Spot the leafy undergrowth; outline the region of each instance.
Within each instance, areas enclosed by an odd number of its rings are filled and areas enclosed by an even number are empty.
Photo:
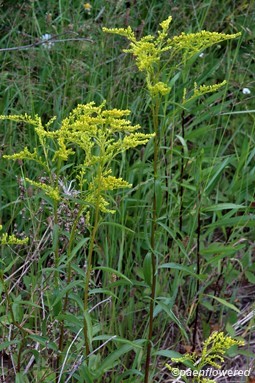
[[[55,115],[52,127],[54,131],[77,105],[93,101],[99,106],[105,99],[108,108],[130,109],[132,125],[140,124],[144,133],[153,133],[153,123],[150,114],[150,97],[146,89],[143,76],[136,67],[134,57],[122,52],[129,45],[122,37],[104,34],[101,27],[118,28],[131,26],[138,38],[150,34],[155,35],[159,23],[171,14],[173,18],[169,36],[206,30],[232,34],[240,31],[242,37],[214,45],[192,58],[184,69],[173,65],[169,79],[167,56],[160,78],[171,86],[171,94],[162,98],[158,112],[160,133],[157,183],[153,179],[153,141],[117,156],[112,163],[112,173],[132,184],[131,189],[108,194],[111,208],[116,210],[115,214],[105,214],[100,222],[94,245],[89,291],[89,314],[86,318],[90,348],[89,354],[85,352],[84,327],[84,285],[94,213],[92,208],[90,218],[85,209],[75,172],[84,161],[84,154],[79,147],[71,147],[75,152],[68,163],[60,165],[53,157],[57,147],[54,142],[49,143],[50,172],[46,171],[39,163],[19,159],[10,162],[2,156],[19,152],[26,147],[32,152],[37,147],[39,156],[46,155],[32,125],[8,120],[1,121],[0,195],[1,201],[0,211],[2,242],[5,232],[20,239],[29,238],[28,243],[3,245],[1,249],[1,277],[0,334],[1,376],[3,382],[144,382],[152,284],[151,253],[155,253],[157,282],[155,294],[150,382],[175,381],[165,364],[173,357],[192,351],[200,352],[203,343],[213,331],[222,331],[232,337],[246,340],[246,347],[229,349],[225,366],[253,370],[254,351],[254,291],[255,275],[254,252],[255,217],[254,184],[254,10],[252,4],[242,1],[189,2],[149,1],[94,1],[90,10],[78,1],[61,0],[57,2],[11,1],[1,4],[1,58],[0,115],[40,115],[44,125]],[[195,84],[218,84],[227,79],[227,85],[216,93],[207,94],[182,106],[184,88],[190,96]],[[28,183],[27,178],[46,185],[57,184],[62,198],[58,205],[43,191]],[[151,244],[152,201],[154,192],[156,196],[156,225],[154,250]],[[88,170],[89,182],[94,175]],[[225,377],[221,381],[234,381]]]

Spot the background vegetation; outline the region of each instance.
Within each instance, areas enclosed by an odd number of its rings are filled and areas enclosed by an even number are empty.
[[[82,2],[62,0],[51,2],[9,0],[1,2],[1,51],[0,114],[39,114],[45,124],[52,116],[57,116],[56,127],[77,104],[95,101],[97,105],[106,100],[108,108],[131,109],[132,124],[141,124],[144,134],[152,131],[148,94],[132,57],[121,52],[129,45],[123,38],[102,33],[102,27],[132,27],[138,36],[155,33],[161,21],[172,15],[171,35],[205,30],[229,33],[243,32],[241,37],[212,47],[194,59],[185,72],[173,70],[171,99],[164,99],[160,110],[161,138],[160,175],[158,184],[157,282],[150,382],[161,382],[174,380],[165,366],[170,357],[193,349],[199,351],[202,343],[213,330],[222,330],[232,336],[245,338],[247,345],[243,350],[231,350],[228,356],[238,355],[233,364],[243,368],[253,367],[254,295],[255,272],[254,257],[254,165],[255,143],[254,128],[254,16],[254,1],[155,1],[94,0],[89,13]],[[30,238],[27,246],[3,246],[1,250],[1,282],[0,329],[1,373],[3,382],[143,382],[149,316],[150,272],[148,262],[152,198],[152,143],[123,154],[114,163],[116,174],[133,184],[132,189],[112,195],[112,204],[117,210],[115,215],[108,214],[98,232],[93,256],[94,272],[91,284],[90,308],[93,308],[91,330],[94,352],[84,361],[84,340],[80,331],[83,322],[81,310],[82,282],[85,276],[88,226],[85,219],[78,222],[72,259],[72,282],[68,284],[65,270],[67,249],[71,228],[76,218],[75,201],[67,200],[58,209],[58,220],[60,236],[59,248],[62,259],[61,283],[58,290],[54,285],[54,231],[52,206],[42,193],[22,181],[24,176],[39,181],[45,175],[35,164],[3,160],[2,155],[15,153],[28,145],[30,149],[40,145],[32,127],[19,123],[1,120],[0,131],[1,158],[0,217],[4,232]],[[184,110],[179,107],[184,88],[192,89],[195,80],[199,85],[217,83],[228,80],[227,87],[217,93],[205,96]],[[65,323],[65,345],[62,354],[58,352],[61,323]],[[72,180],[72,165],[66,169],[65,186]],[[51,34],[53,43],[46,45],[42,42],[44,34]],[[70,299],[67,310],[63,311],[64,297],[69,290]],[[82,154],[77,150],[73,163],[79,163]],[[32,45],[26,49],[11,48]],[[12,314],[19,326],[14,326]]]

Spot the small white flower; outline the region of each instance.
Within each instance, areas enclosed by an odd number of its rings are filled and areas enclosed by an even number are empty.
[[[242,91],[242,93],[247,95],[251,94],[251,92],[249,88],[243,88]]]
[[[55,44],[51,41],[50,40],[52,39],[52,35],[51,34],[47,34],[47,33],[41,36],[41,40],[45,42],[41,43],[43,44],[41,45],[45,47],[49,49]]]
[[[203,52],[198,55],[200,56],[198,57],[203,58],[205,54]]]
[[[76,190],[73,187],[72,189],[72,184],[76,181],[74,180],[70,181],[69,185],[67,184],[66,186],[64,183],[60,178],[58,181],[59,186],[62,188],[62,189],[65,195],[70,196],[75,196],[79,194],[80,192]]]

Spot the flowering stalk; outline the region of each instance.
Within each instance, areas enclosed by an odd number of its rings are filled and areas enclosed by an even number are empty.
[[[87,322],[88,316],[88,308],[89,286],[91,274],[95,238],[98,230],[100,214],[115,213],[115,210],[108,207],[107,194],[112,191],[122,188],[130,188],[131,184],[121,178],[113,177],[110,165],[112,160],[119,154],[131,148],[147,143],[155,134],[145,134],[137,132],[140,128],[139,124],[132,126],[130,121],[125,118],[130,114],[130,110],[105,110],[105,102],[96,108],[94,102],[84,105],[78,105],[62,123],[60,128],[56,130],[49,129],[54,119],[52,119],[44,128],[39,117],[21,116],[0,116],[0,119],[8,119],[14,121],[21,121],[34,125],[44,153],[44,158],[41,157],[39,147],[30,152],[28,148],[12,155],[6,155],[5,158],[14,159],[32,160],[38,163],[46,170],[56,167],[60,170],[60,163],[67,160],[75,153],[73,148],[78,147],[83,153],[83,162],[73,166],[73,173],[79,186],[79,199],[84,202],[79,214],[86,209],[88,213],[94,210],[94,220],[90,236],[86,267],[86,274],[84,284],[84,336],[86,357],[90,352],[91,348]],[[58,174],[55,178],[50,177],[51,185],[27,179],[32,185],[41,189],[53,201],[54,211],[54,226],[57,227],[57,205],[64,198],[61,194]],[[67,283],[71,282],[71,266],[69,260],[73,246],[76,223],[74,222],[67,251],[68,262],[67,269]],[[47,149],[47,140],[52,140],[57,148],[51,158]],[[59,351],[63,350],[64,323],[60,323]],[[64,310],[67,311],[68,296],[67,292],[64,302]],[[60,259],[56,255],[55,259],[56,267]],[[55,247],[58,256],[58,242]],[[58,233],[54,239],[58,241]],[[60,356],[56,362],[60,363]]]
[[[145,382],[149,382],[149,375],[152,343],[153,327],[153,314],[155,302],[156,294],[156,285],[157,281],[156,272],[156,257],[155,253],[156,247],[157,216],[157,203],[156,184],[158,177],[158,166],[159,144],[159,122],[158,118],[159,110],[159,98],[157,95],[152,105],[152,111],[153,125],[155,134],[154,145],[153,171],[153,179],[154,183],[153,200],[152,220],[151,229],[151,248],[152,252],[151,261],[151,270],[152,274],[151,289],[151,295],[149,311],[149,326],[147,342],[147,350],[145,370]]]
[[[158,179],[159,143],[160,139],[159,122],[159,112],[160,98],[170,93],[171,89],[168,83],[160,81],[160,78],[163,67],[163,56],[169,55],[168,61],[173,61],[181,55],[181,60],[178,60],[178,64],[171,65],[168,74],[170,78],[174,70],[179,69],[180,66],[185,64],[192,56],[199,53],[212,45],[228,39],[234,38],[240,35],[239,33],[230,35],[220,33],[203,31],[196,33],[187,34],[183,33],[181,35],[168,38],[169,27],[172,20],[171,16],[162,22],[156,36],[149,35],[137,40],[135,34],[130,27],[126,28],[115,28],[113,29],[103,28],[103,31],[123,36],[129,40],[130,44],[130,48],[123,51],[134,55],[138,69],[145,74],[146,85],[151,98],[151,106],[153,126],[155,135],[154,146],[153,171],[154,182],[153,205],[151,235],[151,248],[152,252],[151,261],[152,278],[151,285],[151,296],[149,314],[149,328],[147,340],[147,351],[144,383],[148,383],[149,379],[149,370],[151,355],[153,324],[153,318],[154,304],[156,296],[156,259],[155,252],[156,248],[155,237],[157,229],[157,204],[156,183]],[[197,97],[209,92],[215,91],[225,83],[209,86],[204,85],[199,87],[195,84],[192,96],[186,100],[186,89],[183,99],[183,104]]]

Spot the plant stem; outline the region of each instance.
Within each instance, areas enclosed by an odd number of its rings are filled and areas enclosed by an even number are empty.
[[[181,236],[183,221],[183,188],[184,170],[184,149],[182,144],[181,149],[181,161],[180,180],[180,206],[179,225],[179,230]],[[185,139],[185,131],[184,126],[185,128],[185,116],[184,111],[183,109],[181,116],[181,124],[182,138]]]
[[[201,194],[199,190],[198,195],[198,207],[197,228],[197,247],[196,251],[197,265],[196,264],[197,271],[196,269],[197,276],[200,276],[200,245],[201,225],[201,217],[200,212],[201,198]],[[192,351],[195,351],[196,345],[196,339],[198,326],[199,312],[199,296],[200,282],[198,278],[197,279],[196,292],[197,298],[197,302],[195,314],[195,319],[193,335],[192,346]]]
[[[89,248],[86,269],[85,283],[84,290],[84,335],[86,351],[86,356],[90,353],[89,340],[88,332],[88,328],[86,319],[85,314],[88,310],[89,285],[91,272],[92,264],[92,257],[94,245],[95,238],[98,227],[99,221],[99,201],[96,206],[94,222],[94,224],[92,232],[90,238]]]
[[[57,210],[58,206],[56,201],[54,201],[54,214],[53,233],[53,245],[54,255],[55,269],[56,267],[55,274],[55,287],[58,288],[59,284],[59,271],[57,270],[59,266],[59,234],[58,219]]]
[[[73,248],[73,243],[74,243],[77,224],[83,211],[84,211],[84,207],[81,207],[73,224],[68,245],[67,252],[67,261],[68,265],[67,266],[67,285],[69,285],[71,281],[72,270],[71,265],[71,261],[70,259]],[[59,351],[61,352],[63,351],[64,341],[64,322],[63,319],[60,323],[60,327],[59,346]],[[66,292],[63,308],[63,312],[64,314],[67,310],[68,301],[69,295],[69,291]],[[58,357],[57,363],[57,367],[59,367],[61,358],[61,354],[59,354]]]
[[[156,235],[157,223],[157,205],[156,184],[158,176],[158,163],[159,141],[159,123],[158,119],[159,107],[159,100],[158,96],[155,100],[155,104],[152,105],[152,109],[153,123],[155,135],[154,142],[154,158],[153,162],[154,182],[153,207],[152,221],[151,236],[151,248],[152,252],[151,261],[152,279],[151,294],[150,306],[149,311],[149,328],[147,342],[147,351],[145,369],[145,374],[144,383],[149,383],[149,375],[151,355],[153,326],[153,317],[154,305],[156,293],[156,267],[155,244],[156,240],[155,239]]]

